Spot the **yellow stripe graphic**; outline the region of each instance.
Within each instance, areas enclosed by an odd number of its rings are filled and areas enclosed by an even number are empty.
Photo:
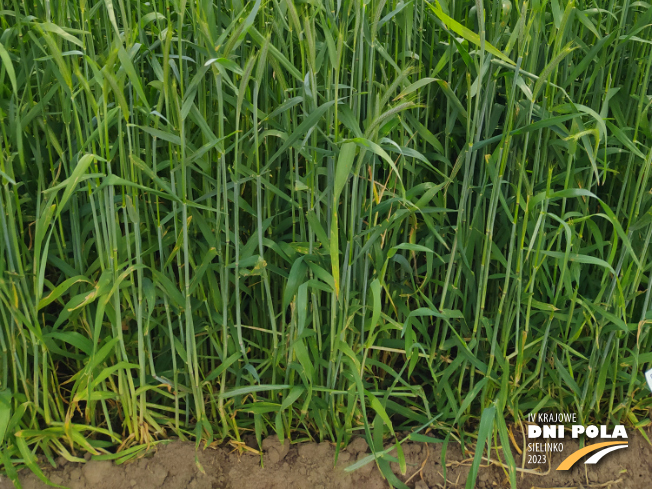
[[[594,444],[583,448],[573,453],[564,460],[559,466],[556,470],[569,470],[579,459],[588,454],[595,451],[605,447],[616,445],[627,445],[627,442],[604,442],[602,443]]]

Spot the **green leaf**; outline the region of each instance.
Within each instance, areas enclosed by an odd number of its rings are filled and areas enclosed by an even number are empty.
[[[122,65],[139,97],[145,104],[148,110],[150,106],[144,91],[141,84],[140,78],[136,72],[131,60],[129,56],[123,47],[119,45],[118,52],[118,56]]]
[[[285,311],[292,301],[298,290],[300,285],[304,282],[306,271],[308,267],[304,261],[304,257],[302,256],[293,263],[283,295],[283,310]]]
[[[0,41],[0,58],[6,71],[11,83],[13,90],[14,94],[18,99],[18,94],[16,77],[14,69],[13,64],[9,55],[3,44]]]
[[[432,82],[437,81],[437,78],[430,78],[426,77],[419,80],[411,84],[402,91],[393,101],[396,101],[421,88]]]
[[[476,449],[469,475],[466,484],[466,489],[473,489],[476,482],[479,468],[485,447],[488,441],[490,441],[493,430],[494,418],[497,410],[493,404],[483,410],[478,431],[478,435]]]
[[[58,299],[61,295],[67,292],[70,288],[70,287],[76,283],[81,282],[91,283],[85,276],[79,275],[74,277],[67,279],[50,292],[47,296],[43,297],[39,302],[37,308],[39,310]]]
[[[137,126],[142,130],[146,132],[155,138],[163,140],[179,146],[182,144],[181,138],[178,136],[169,132],[158,129],[148,127],[144,126]]]
[[[294,404],[294,402],[307,390],[301,386],[294,386],[290,391],[283,401],[281,407],[282,412],[287,409]]]
[[[60,185],[65,185],[65,189],[57,207],[57,210],[55,218],[59,218],[68,200],[76,189],[79,182],[82,181],[82,176],[88,169],[91,164],[97,159],[104,161],[103,159],[93,154],[87,154],[80,158],[71,175]]]
[[[291,388],[286,384],[279,384],[273,385],[269,384],[267,385],[254,385],[232,389],[225,392],[219,396],[221,399],[225,399],[237,396],[273,390],[282,390]]]
[[[4,441],[7,430],[11,416],[11,407],[12,393],[9,389],[5,389],[0,392],[0,446],[2,446]]]
[[[572,43],[568,43],[561,51],[558,55],[549,62],[544,69],[536,82],[532,91],[532,100],[536,100],[539,92],[542,89],[543,85],[547,83],[547,80],[551,73],[556,70],[560,62],[568,55],[578,47],[572,47]]]
[[[321,105],[308,116],[304,120],[285,141],[283,145],[270,158],[265,168],[271,167],[272,163],[277,159],[301,137],[309,130],[313,128],[319,121],[329,108],[335,104],[336,100],[331,100]]]
[[[339,198],[350,175],[356,151],[356,145],[352,142],[347,142],[342,145],[338,157],[336,165],[334,182],[333,199],[334,204],[338,204]]]
[[[611,266],[610,264],[603,260],[589,255],[586,255],[570,253],[568,256],[569,261],[579,263],[596,265],[608,269],[611,273],[615,274],[615,270]],[[565,254],[561,252],[550,251],[546,250],[541,250],[542,254],[556,258],[562,260],[565,258]]]
[[[434,13],[448,28],[468,41],[480,47],[481,47],[481,40],[479,35],[467,28],[463,26],[443,12],[439,3],[437,0],[435,0],[435,6],[432,5],[426,0],[426,3]],[[508,57],[488,42],[485,39],[484,44],[484,49],[488,52],[508,63],[514,65],[515,63]]]
[[[64,39],[84,49],[84,44],[78,39],[65,31],[59,26],[50,22],[36,24],[43,30],[46,31],[51,32],[58,35]],[[81,33],[88,34],[87,32],[81,31],[76,31]]]
[[[369,149],[387,162],[398,178],[402,183],[402,179],[399,171],[394,162],[385,151],[377,144],[365,138],[355,138],[350,141],[352,141],[362,148]]]
[[[337,210],[340,196],[351,171],[356,151],[356,145],[352,142],[347,142],[342,145],[336,164],[333,193],[333,211],[331,224],[330,241],[330,249],[332,274],[335,284],[335,294],[339,296],[340,285],[339,242],[339,234]]]

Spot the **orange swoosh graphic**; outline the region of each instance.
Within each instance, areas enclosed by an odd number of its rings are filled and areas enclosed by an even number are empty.
[[[588,446],[576,451],[566,458],[559,466],[556,470],[568,470],[581,458],[587,454],[605,447],[616,445],[627,445],[627,442],[602,442],[604,443],[599,443]]]

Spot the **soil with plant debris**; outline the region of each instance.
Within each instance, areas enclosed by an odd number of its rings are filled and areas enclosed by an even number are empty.
[[[390,487],[373,462],[351,473],[345,472],[344,468],[365,457],[369,452],[367,444],[362,438],[355,439],[339,455],[337,464],[333,466],[335,450],[331,443],[280,444],[276,437],[263,440],[263,468],[259,456],[248,451],[241,453],[228,446],[196,450],[193,443],[175,441],[157,446],[135,460],[119,465],[106,461],[90,461],[85,464],[71,463],[62,458],[57,459],[57,467],[45,466],[44,472],[52,483],[74,489],[267,489],[379,489]],[[519,467],[517,478],[518,489],[579,488],[650,489],[652,477],[652,447],[640,434],[630,435],[628,448],[608,454],[597,465],[585,465],[580,461],[569,471],[555,471],[560,462],[579,447],[575,441],[565,440],[563,454],[553,454],[550,463],[542,466],[523,464],[522,455],[511,446]],[[450,444],[446,456],[446,480],[441,459],[441,443],[405,443],[403,447],[407,465],[406,473],[402,475],[398,463],[390,464],[399,479],[413,489],[465,488],[472,461],[472,454],[463,454],[458,446]],[[493,463],[483,460],[475,488],[482,489],[509,487],[509,477],[500,464],[497,454],[502,458],[502,450],[492,450]],[[30,471],[23,471],[19,476],[24,489],[48,488]],[[11,489],[14,485],[4,476],[0,476],[0,489]],[[517,435],[513,441],[523,447],[522,441]]]

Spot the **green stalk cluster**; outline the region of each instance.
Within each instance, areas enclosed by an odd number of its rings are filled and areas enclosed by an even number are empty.
[[[347,443],[354,434],[365,434],[390,484],[405,487],[391,472],[385,444],[394,443],[405,466],[397,432],[427,426],[477,451],[468,487],[472,487],[485,445],[513,467],[506,426],[542,409],[576,412],[580,421],[625,423],[643,429],[651,402],[641,372],[652,363],[650,280],[652,127],[651,122],[652,10],[646,2],[574,0],[270,0],[148,0],[9,0],[0,12],[0,461],[12,480],[23,465],[40,474],[35,453],[77,461],[82,453],[124,462],[167,435],[211,443],[254,433],[259,442],[271,433],[293,441],[316,439]]]

